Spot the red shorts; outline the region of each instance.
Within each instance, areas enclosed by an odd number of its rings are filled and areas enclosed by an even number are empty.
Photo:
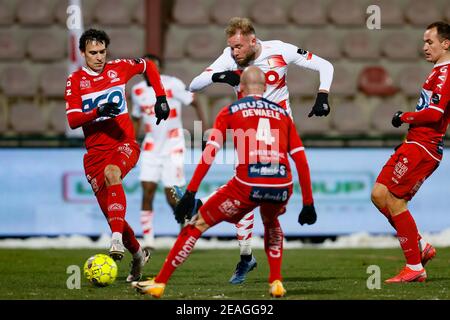
[[[439,161],[434,159],[421,147],[415,144],[409,144],[403,143],[390,158],[383,167],[376,181],[378,183],[385,185],[392,194],[398,198],[404,199],[408,201],[411,200],[422,184],[434,171],[439,165]]]
[[[233,178],[228,183],[217,190],[200,208],[201,215],[208,225],[212,226],[220,222],[225,221],[235,224],[239,222],[245,215],[259,206],[261,215],[268,218],[273,218],[277,217],[285,212],[288,201],[292,193],[292,185],[281,188],[255,187],[244,185]]]
[[[108,151],[96,152],[89,152],[84,155],[84,165],[86,177],[92,188],[95,194],[96,194],[105,187],[105,181],[104,170],[107,165],[115,165],[119,167],[121,171],[121,178],[123,179],[136,164],[138,162],[140,151],[139,145],[135,142],[124,143],[118,144],[115,148]]]

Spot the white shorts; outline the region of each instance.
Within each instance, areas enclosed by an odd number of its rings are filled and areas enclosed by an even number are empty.
[[[178,153],[174,155],[166,155],[162,156],[148,151],[142,151],[140,157],[140,163],[141,161],[139,180],[144,181],[157,183],[161,181],[165,187],[180,186],[184,186],[186,182],[184,174],[184,153]]]

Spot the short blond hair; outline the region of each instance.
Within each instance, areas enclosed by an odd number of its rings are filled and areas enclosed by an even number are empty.
[[[238,17],[235,17],[231,18],[226,29],[225,28],[225,33],[228,38],[234,35],[239,31],[240,31],[242,35],[246,35],[255,34],[255,30],[251,21],[247,18]]]

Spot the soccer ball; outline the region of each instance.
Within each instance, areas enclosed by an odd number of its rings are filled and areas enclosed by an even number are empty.
[[[97,286],[103,287],[112,284],[115,280],[117,275],[118,269],[117,265],[114,260],[110,257],[104,254],[97,254],[87,259],[84,265],[84,273],[88,281]]]

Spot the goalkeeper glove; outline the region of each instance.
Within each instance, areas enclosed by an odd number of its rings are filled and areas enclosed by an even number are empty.
[[[113,118],[119,114],[120,114],[120,109],[117,103],[112,102],[108,102],[98,106],[97,111],[97,116],[102,117],[109,117]]]
[[[301,212],[300,213],[298,219],[298,223],[300,223],[302,225],[306,224],[311,225],[315,223],[317,219],[317,215],[313,204],[309,205],[304,205]]]
[[[174,210],[175,219],[179,224],[183,224],[186,218],[190,218],[190,217],[195,205],[195,196],[196,192],[191,192],[193,191],[186,190],[186,191],[180,200],[177,204]]]
[[[218,72],[213,74],[212,77],[212,81],[215,82],[226,83],[234,87],[240,84],[240,75],[233,71],[225,71],[223,72]]]
[[[397,111],[394,115],[392,119],[392,125],[397,128],[401,126],[403,122],[401,119],[401,117],[403,113],[402,111]]]
[[[313,115],[321,117],[322,116],[327,116],[330,112],[330,107],[328,101],[328,93],[322,92],[318,92],[314,106],[313,106],[311,111],[308,115],[308,117],[312,117]]]
[[[165,96],[159,96],[156,98],[156,102],[154,107],[155,115],[157,120],[156,124],[159,125],[160,122],[167,119],[170,113],[170,108],[168,104]]]

